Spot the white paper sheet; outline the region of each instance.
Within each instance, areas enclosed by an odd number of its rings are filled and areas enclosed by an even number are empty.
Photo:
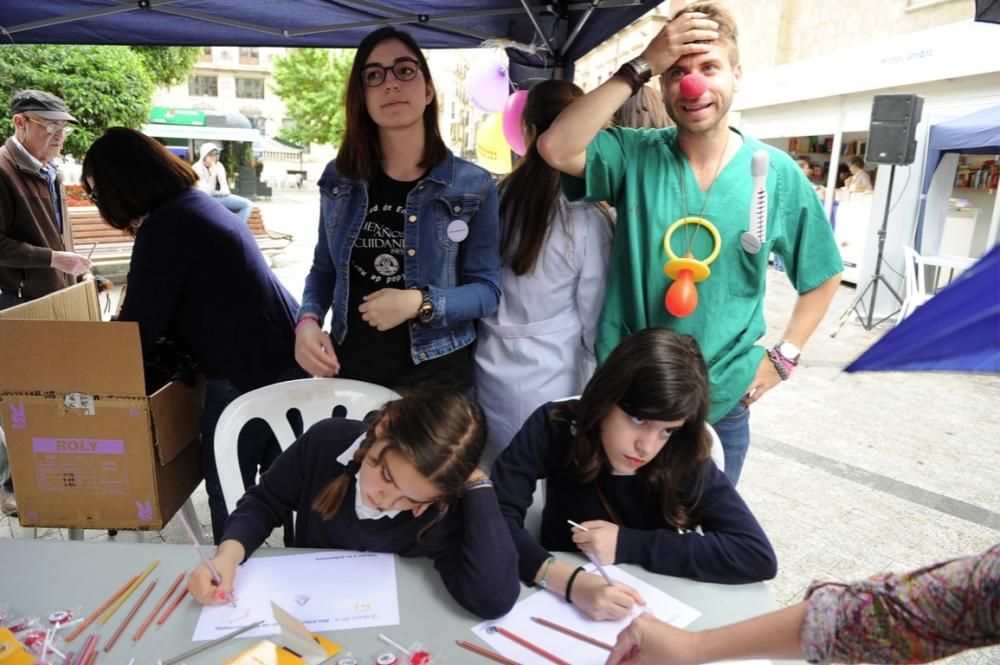
[[[245,638],[277,635],[281,630],[272,615],[270,604],[272,600],[297,618],[312,632],[318,632],[393,625],[399,625],[399,606],[393,555],[365,552],[329,551],[283,556],[251,558],[238,571],[235,583],[236,609],[228,605],[204,607],[195,629],[193,641],[211,640],[258,620],[266,621],[261,626],[244,634]]]
[[[609,655],[608,651],[538,624],[531,620],[534,615],[609,644],[614,644],[618,635],[642,610],[638,609],[628,618],[618,621],[594,621],[557,595],[541,590],[519,603],[504,617],[499,620],[480,623],[472,629],[474,633],[503,655],[524,665],[553,665],[550,661],[519,645],[503,635],[486,632],[489,626],[500,626],[574,665],[604,665]],[[685,604],[662,591],[614,566],[604,566],[610,577],[636,589],[647,603],[647,610],[659,619],[678,627],[685,627],[700,616],[701,612]],[[585,567],[588,572],[595,572],[592,564]]]

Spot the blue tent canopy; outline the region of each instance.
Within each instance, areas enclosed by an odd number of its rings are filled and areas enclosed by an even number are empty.
[[[921,193],[926,197],[936,170],[944,152],[957,152],[973,154],[1000,154],[1000,106],[983,109],[968,115],[930,126],[927,157]],[[924,204],[922,202],[916,232],[918,250],[923,231]]]
[[[572,63],[597,45],[659,4],[658,0],[591,0],[584,2],[521,0],[276,0],[257,2],[215,0],[32,0],[28,2],[4,2],[0,12],[0,31],[4,43],[170,45],[221,45],[353,48],[372,30],[388,24],[410,31],[423,48],[475,48],[488,39],[506,39],[542,47],[539,55],[508,48],[513,80],[551,75],[553,68],[564,67],[565,78],[571,78]]]
[[[847,367],[844,371],[939,371],[1000,372],[1000,244],[987,254],[952,283],[918,308]]]

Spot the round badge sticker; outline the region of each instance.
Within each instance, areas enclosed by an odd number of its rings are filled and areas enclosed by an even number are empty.
[[[468,224],[462,220],[454,220],[447,226],[447,234],[450,240],[457,243],[463,241],[467,238],[469,231]]]
[[[762,245],[759,239],[753,234],[749,232],[744,232],[739,239],[743,250],[750,254],[756,254],[761,250]]]

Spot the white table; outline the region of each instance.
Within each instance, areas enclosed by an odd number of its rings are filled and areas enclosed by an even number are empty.
[[[159,583],[109,654],[102,648],[140,595],[135,593],[103,627],[94,623],[70,644],[79,653],[87,636],[99,626],[101,635],[99,665],[127,664],[135,657],[135,665],[152,665],[182,653],[199,644],[190,642],[201,607],[188,597],[161,628],[153,624],[139,642],[132,642],[132,636],[179,572],[195,568],[199,561],[191,546],[183,545],[0,539],[0,602],[9,602],[17,613],[45,616],[59,609],[80,608],[86,617],[131,576],[157,559],[161,561],[152,576],[159,577]],[[401,623],[396,626],[324,633],[326,637],[364,658],[380,649],[377,634],[382,631],[403,645],[418,641],[447,656],[449,665],[486,665],[491,662],[455,645],[456,639],[482,644],[469,629],[481,620],[462,609],[448,594],[429,560],[396,558],[396,567]],[[704,628],[730,623],[776,609],[770,594],[762,583],[739,585],[718,585],[653,574],[636,566],[623,566],[628,572],[651,583],[704,613],[691,627]],[[220,663],[254,644],[260,638],[236,639],[186,661],[190,665]],[[308,550],[261,547],[254,557],[301,553]],[[522,587],[522,599],[536,590]],[[564,558],[584,561],[582,557],[563,553]]]
[[[965,256],[945,255],[922,255],[921,260],[925,267],[930,267],[935,270],[935,274],[933,278],[934,290],[938,290],[949,284],[962,272],[971,266],[977,259]],[[947,277],[942,284],[942,280],[945,276],[947,270]]]

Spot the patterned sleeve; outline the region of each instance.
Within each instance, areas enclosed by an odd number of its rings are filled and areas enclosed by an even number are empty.
[[[929,662],[966,649],[1000,643],[1000,544],[979,555],[936,564],[905,574],[886,574],[848,585],[832,583],[813,583],[806,595],[809,605],[800,636],[803,651],[809,663],[850,663]]]

